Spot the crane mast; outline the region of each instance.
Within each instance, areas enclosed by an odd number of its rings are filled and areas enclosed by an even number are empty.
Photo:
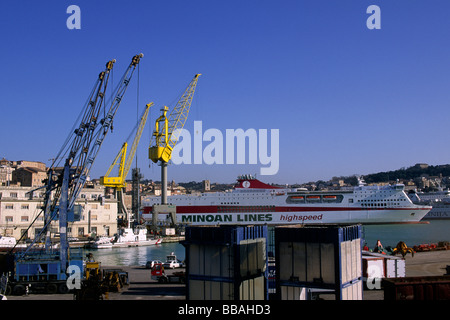
[[[150,142],[149,153],[149,158],[155,163],[160,163],[161,169],[161,205],[167,205],[167,166],[169,161],[170,161],[173,149],[177,143],[181,130],[184,126],[187,119],[194,94],[200,74],[196,74],[185,90],[178,102],[167,117],[168,107],[166,106],[161,110],[162,114],[155,122],[155,129]],[[176,217],[174,212],[171,213],[172,224],[175,224]],[[154,223],[156,214],[154,211]]]
[[[114,92],[114,98],[108,110],[106,110],[102,119],[100,113],[104,99],[109,78],[115,60],[109,61],[106,65],[106,69],[100,73],[86,105],[84,106],[82,119],[79,125],[69,136],[48,171],[46,182],[46,190],[43,209],[44,215],[44,226],[43,230],[23,253],[23,257],[45,231],[46,235],[46,252],[50,247],[50,235],[49,226],[52,221],[59,217],[60,246],[59,257],[62,270],[66,270],[68,259],[67,222],[69,214],[73,213],[75,202],[85,183],[95,159],[108,132],[112,127],[112,122],[136,68],[144,54],[134,56]],[[62,170],[57,169],[57,160],[65,159]]]
[[[84,184],[101,146],[107,133],[112,127],[113,120],[118,109],[135,70],[140,61],[143,56],[142,53],[133,57],[132,60],[121,79],[116,90],[115,89],[116,95],[108,111],[105,116],[100,122],[101,126],[94,137],[95,141],[86,159],[82,164],[82,168],[76,181],[76,185],[72,193],[69,205],[72,207],[80,192]]]
[[[136,129],[136,134],[132,143],[130,153],[127,155],[128,142],[125,142],[107,172],[106,175],[100,178],[100,183],[105,186],[115,188],[116,198],[118,199],[119,207],[119,213],[124,213],[129,223],[130,221],[126,207],[123,200],[123,188],[127,186],[125,180],[128,174],[136,151],[144,128],[146,123],[150,108],[155,103],[151,102],[147,104]],[[118,168],[118,176],[110,176],[112,171],[117,166]]]
[[[55,169],[55,163],[57,159],[61,159],[67,147],[71,148],[65,152],[68,154],[64,166],[71,168],[79,152],[78,162],[75,168],[79,168],[79,165],[86,156],[86,147],[92,138],[93,132],[103,101],[107,87],[110,74],[116,59],[109,61],[106,65],[106,69],[100,73],[92,91],[88,99],[88,103],[84,107],[81,121],[79,125],[68,138],[48,171],[48,177],[46,180],[47,186],[44,201],[44,230],[47,231],[45,244],[47,249],[51,246],[50,237],[50,231],[47,227],[55,217],[58,207],[58,202],[61,196],[61,191],[62,182]],[[56,189],[53,199],[51,199],[51,193]]]

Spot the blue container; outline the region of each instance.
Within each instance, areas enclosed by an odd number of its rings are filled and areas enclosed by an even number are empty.
[[[285,227],[275,227],[276,295],[277,299],[309,299],[311,291],[328,290],[336,295],[336,299],[362,299],[362,258],[361,254],[362,238],[361,225],[353,226]]]
[[[244,240],[260,238],[267,238],[267,226],[244,226],[223,225],[219,226],[187,226],[185,232],[186,243],[204,243],[205,241],[211,244],[222,244],[233,245],[237,244],[241,241]]]
[[[20,257],[15,263],[15,269],[14,278],[16,281],[25,282],[56,281],[65,281],[67,278],[66,270],[61,270],[61,262],[59,258],[59,253],[47,253],[37,251],[39,252],[31,252],[26,254],[25,257],[20,256]],[[83,257],[82,250],[72,249],[70,252],[69,266],[74,265],[80,269],[81,275],[83,275]]]
[[[187,274],[187,292],[186,296],[188,300],[214,300],[267,299],[268,270],[267,265],[267,226],[237,226],[223,225],[218,227],[204,226],[187,227],[183,244],[186,248]]]

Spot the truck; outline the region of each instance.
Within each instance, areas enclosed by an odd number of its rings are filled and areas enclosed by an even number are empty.
[[[158,281],[160,283],[185,283],[186,279],[186,275],[185,271],[181,271],[172,273],[167,275],[164,270],[164,267],[162,263],[158,263],[153,266],[153,267],[151,271],[151,279],[154,280]]]

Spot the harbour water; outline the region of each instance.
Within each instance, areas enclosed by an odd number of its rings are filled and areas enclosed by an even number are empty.
[[[410,248],[415,245],[435,243],[442,241],[450,241],[450,220],[429,220],[429,224],[404,224],[382,225],[371,225],[363,226],[363,237],[369,248],[374,248],[377,240],[380,240],[384,247],[390,246],[394,248],[399,241],[404,241]],[[93,253],[96,260],[101,262],[105,266],[144,266],[148,260],[160,260],[164,262],[166,260],[166,256],[174,252],[180,260],[185,260],[185,249],[183,245],[179,243],[163,243],[155,246],[151,246],[124,248],[118,248],[91,250],[86,250],[86,253]]]
[[[95,259],[105,266],[145,266],[147,261],[155,260],[166,261],[166,256],[172,253],[172,252],[176,254],[178,259],[182,261],[185,259],[185,247],[179,243],[172,242],[170,243],[164,243],[151,246],[147,246],[123,248],[92,249],[87,249],[85,254],[92,253]]]

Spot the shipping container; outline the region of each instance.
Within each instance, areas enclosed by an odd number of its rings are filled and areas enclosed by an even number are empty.
[[[327,291],[335,294],[337,300],[362,300],[362,263],[361,254],[362,250],[361,225],[354,226],[332,226],[316,227],[310,226],[306,227],[300,226],[294,227],[288,226],[275,228],[276,297],[281,300],[304,299],[311,299],[311,289],[322,292]]]
[[[267,260],[267,226],[198,226],[186,228],[184,245],[186,249],[186,271],[187,275],[186,282],[187,290],[186,299],[191,300],[267,300],[267,279],[268,275]]]
[[[384,288],[384,300],[450,300],[450,277],[443,275],[445,276],[406,277],[400,278],[384,279],[382,283]]]

